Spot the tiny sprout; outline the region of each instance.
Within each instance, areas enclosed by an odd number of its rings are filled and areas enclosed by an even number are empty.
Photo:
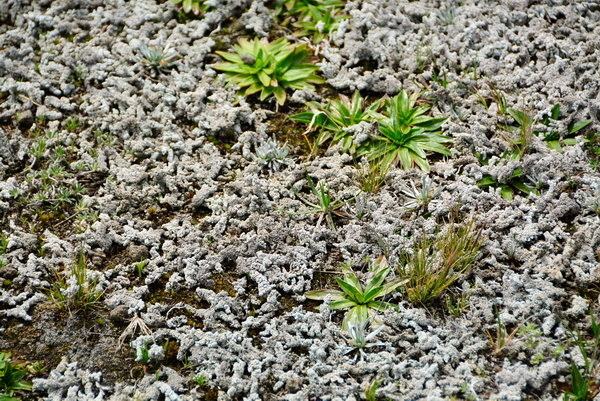
[[[196,375],[198,376],[194,376],[191,380],[193,382],[197,385],[201,387],[203,387],[207,385],[208,383],[208,381],[205,375]]]
[[[457,14],[456,12],[456,8],[453,6],[448,6],[438,12],[437,17],[438,21],[444,25],[452,25],[455,23],[455,19]]]
[[[139,276],[142,277],[144,269],[148,263],[148,260],[142,260],[136,264],[137,271]]]
[[[178,61],[180,57],[175,50],[169,49],[169,45],[163,48],[161,39],[156,46],[149,47],[145,44],[142,44],[138,50],[137,60],[143,65],[151,70],[155,77],[158,73],[162,72],[171,67]]]
[[[65,121],[65,124],[68,131],[71,132],[76,131],[80,126],[81,125],[77,118],[78,117],[73,116]]]
[[[367,330],[371,324],[371,318],[365,318],[365,316],[360,314],[354,314],[352,319],[347,320],[347,331],[350,337],[349,343],[353,348],[345,354],[349,354],[358,350],[361,357],[361,362],[363,359],[365,354],[364,349],[374,347],[383,346],[386,344],[380,343],[369,343],[385,326],[381,325],[374,330],[367,334]]]
[[[422,179],[422,184],[420,189],[416,188],[413,182],[411,182],[411,188],[399,182],[401,192],[400,196],[405,200],[404,207],[408,209],[415,209],[427,206],[436,197],[441,193],[443,187],[440,187],[434,190],[433,185],[434,181],[425,174]]]
[[[277,140],[274,137],[268,140],[256,148],[256,160],[261,167],[265,167],[274,172],[278,171],[282,164],[286,164],[284,160],[289,154],[289,148],[287,144],[280,146]]]

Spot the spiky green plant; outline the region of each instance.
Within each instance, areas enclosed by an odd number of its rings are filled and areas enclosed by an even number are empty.
[[[273,138],[266,141],[256,148],[256,160],[259,166],[268,168],[269,170],[274,172],[278,171],[281,165],[285,164],[285,159],[289,153],[289,148],[287,143],[280,145],[273,135]]]
[[[351,99],[343,94],[339,94],[339,99],[330,100],[327,104],[323,105],[317,102],[306,102],[306,111],[295,115],[291,117],[292,120],[304,123],[309,124],[308,131],[310,131],[314,128],[318,128],[319,132],[314,144],[314,148],[317,148],[329,140],[331,140],[332,144],[341,143],[344,152],[354,154],[358,148],[354,143],[354,138],[352,134],[344,129],[355,125],[361,122],[370,122],[373,118],[373,114],[379,110],[386,99],[380,99],[367,106],[365,104],[365,100],[361,95],[359,91],[355,91]]]
[[[261,39],[255,38],[252,42],[245,39],[239,39],[239,45],[234,45],[237,54],[220,51],[215,52],[228,61],[212,65],[213,68],[225,72],[228,82],[241,87],[237,94],[246,97],[259,92],[261,102],[273,94],[280,106],[286,102],[286,93],[285,88],[304,90],[315,90],[313,84],[321,84],[326,81],[314,73],[320,68],[313,64],[308,63],[309,57],[309,52],[306,44],[292,44],[285,38],[281,38],[269,43],[265,38]]]
[[[276,208],[275,209],[290,215],[299,215],[317,213],[319,214],[319,218],[317,222],[317,227],[319,226],[323,218],[325,217],[332,231],[336,231],[336,228],[333,219],[334,214],[341,217],[349,217],[344,213],[338,210],[356,197],[354,197],[344,201],[336,201],[331,197],[329,185],[324,184],[323,181],[319,181],[319,188],[316,187],[311,177],[307,174],[307,180],[312,193],[313,193],[317,200],[317,202],[312,202],[301,196],[297,190],[292,186],[292,190],[301,201],[312,208],[311,210],[300,212],[291,212]]]
[[[336,280],[342,291],[328,289],[324,290],[310,291],[305,294],[306,298],[317,300],[323,300],[329,296],[332,301],[328,307],[332,309],[350,309],[346,314],[342,323],[342,328],[351,333],[351,322],[361,321],[362,322],[371,321],[375,324],[381,324],[377,317],[375,311],[385,312],[387,310],[392,309],[396,310],[398,307],[390,303],[376,300],[387,295],[406,282],[406,280],[396,279],[385,282],[385,280],[391,271],[391,268],[385,263],[381,263],[378,269],[366,286],[363,286],[355,274],[349,270],[345,272],[343,280],[338,278]]]
[[[149,47],[145,44],[142,44],[138,50],[137,60],[146,67],[156,76],[158,73],[163,72],[174,65],[178,61],[180,57],[174,49],[170,49],[169,46],[163,47],[161,39],[156,46]]]
[[[55,272],[56,278],[51,284],[51,288],[46,289],[47,297],[58,307],[79,310],[95,307],[98,305],[100,299],[104,292],[100,290],[97,279],[88,277],[87,258],[82,248],[79,253],[77,260],[70,269],[69,274],[69,280],[59,273]]]
[[[451,156],[451,152],[443,145],[452,142],[452,138],[442,135],[440,128],[447,118],[435,118],[424,115],[431,107],[416,104],[419,95],[416,93],[410,96],[403,89],[398,95],[388,100],[383,114],[376,113],[376,117],[379,122],[380,135],[367,147],[362,148],[356,153],[360,156],[367,154],[369,158],[377,160],[386,165],[394,165],[399,162],[405,170],[416,165],[426,172],[430,170],[426,152],[429,151]]]
[[[454,216],[445,231],[432,240],[428,239],[424,236],[421,240],[416,240],[411,250],[401,254],[401,262],[398,269],[400,276],[407,279],[404,289],[409,300],[415,304],[422,305],[437,297],[456,280],[470,270],[479,255],[479,251],[485,240],[483,233],[483,226],[477,230],[474,219],[462,224],[457,224]]]

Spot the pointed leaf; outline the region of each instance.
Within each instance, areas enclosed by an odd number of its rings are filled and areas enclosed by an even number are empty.
[[[408,170],[412,167],[412,160],[410,156],[407,148],[400,148],[398,149],[398,153],[397,155],[400,160],[403,169]]]
[[[379,296],[383,289],[382,285],[371,289],[364,294],[364,303],[368,303]]]
[[[388,294],[394,291],[399,287],[404,284],[410,281],[409,279],[395,279],[384,284],[383,286],[383,290],[380,295],[381,296],[387,295]]]
[[[560,104],[557,103],[557,104],[552,107],[551,112],[551,118],[554,120],[558,120],[560,116]]]
[[[279,104],[280,105],[284,105],[286,100],[286,93],[284,88],[280,86],[277,86],[273,93]]]
[[[363,287],[362,285],[354,273],[350,272],[345,274],[345,280],[355,287],[357,291],[359,291],[362,295],[363,291]]]
[[[587,126],[593,121],[591,120],[584,120],[575,123],[571,125],[569,125],[568,133],[571,134],[575,133],[581,130]]]
[[[493,185],[497,184],[497,181],[490,176],[485,176],[476,184],[479,186],[486,186]]]
[[[329,304],[330,309],[344,309],[354,307],[358,305],[357,303],[349,299],[343,299],[345,300],[334,301]]]
[[[425,129],[425,131],[434,131],[440,128],[448,119],[446,118],[438,118],[436,119],[432,118],[428,121],[416,124],[414,124],[420,127]]]
[[[371,308],[381,312],[385,312],[391,309],[397,311],[398,311],[398,306],[387,302],[377,301],[371,301],[367,306]]]
[[[349,311],[346,314],[342,322],[342,328],[347,332],[349,328],[348,326],[348,322],[356,321],[363,322],[367,321],[369,318],[369,311],[366,305],[357,305]]]
[[[430,167],[428,162],[426,158],[420,157],[418,155],[412,154],[414,155],[411,155],[413,161],[419,168],[425,172],[429,172],[430,171]]]
[[[262,85],[266,87],[271,86],[271,77],[270,77],[263,71],[259,71],[257,75]]]
[[[519,180],[515,180],[511,182],[511,185],[515,188],[516,188],[522,192],[526,193],[527,194],[531,193],[534,190],[532,189],[534,188],[530,187]]]
[[[562,153],[562,148],[559,141],[548,141],[547,144],[549,148],[554,150],[560,153]]]
[[[381,286],[385,279],[388,275],[390,272],[391,268],[389,267],[383,267],[385,268],[380,268],[367,285],[365,289],[365,293],[369,291],[373,288]]]
[[[316,290],[310,291],[305,293],[305,296],[310,299],[317,300],[323,300],[329,295],[332,300],[339,300],[346,299],[342,291],[336,290]]]
[[[501,195],[505,200],[512,201],[513,199],[513,193],[512,189],[508,186],[506,185],[502,185],[501,188]]]
[[[362,292],[356,289],[355,287],[348,283],[338,278],[336,278],[336,280],[341,289],[347,294],[350,299],[354,300],[358,303],[360,304],[364,303],[364,298]]]

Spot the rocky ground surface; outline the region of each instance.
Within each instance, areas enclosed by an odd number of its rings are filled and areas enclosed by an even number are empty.
[[[212,9],[197,17],[185,17],[174,3],[153,0],[5,0],[0,3],[0,277],[0,348],[32,366],[33,393],[18,393],[23,399],[74,400],[359,400],[373,381],[381,380],[376,399],[412,400],[483,399],[509,400],[560,399],[571,383],[571,361],[583,369],[583,358],[567,329],[579,329],[586,342],[590,337],[590,311],[598,316],[600,231],[600,181],[594,148],[600,115],[600,7],[595,1],[539,0],[467,0],[460,2],[382,0],[348,1],[344,10],[349,16],[334,35],[315,47],[319,75],[328,81],[315,92],[289,90],[285,107],[253,97],[236,101],[236,92],[211,65],[221,60],[215,50],[229,51],[239,37],[291,35],[272,18],[270,1],[211,0]],[[424,209],[405,208],[400,183],[420,185],[423,171],[393,168],[381,190],[361,195],[362,209],[352,200],[335,219],[335,231],[316,214],[288,215],[279,210],[309,210],[291,188],[312,199],[305,176],[328,184],[335,199],[349,200],[358,194],[356,161],[336,146],[308,158],[303,125],[287,119],[309,100],[322,101],[359,90],[373,100],[402,90],[423,91],[435,117],[449,117],[443,131],[454,139],[449,157],[432,156],[430,177],[442,192]],[[384,326],[362,358],[352,353],[348,335],[341,327],[342,311],[333,311],[303,296],[309,289],[334,288],[343,262],[368,275],[368,263],[385,254],[394,268],[419,235],[435,233],[453,211],[483,227],[486,238],[476,265],[433,302],[423,306],[411,304],[401,290],[385,299],[399,306],[382,317]],[[558,152],[539,134],[534,136],[520,161],[500,157],[510,147],[495,97],[504,92],[507,106],[530,113],[535,131],[548,131],[543,121],[559,103],[560,118],[550,124],[564,139],[575,122],[592,121]],[[278,172],[269,172],[253,158],[257,147],[272,136],[291,145],[290,157]],[[139,61],[140,47],[167,44],[180,58],[173,67],[155,75]],[[88,292],[95,282],[100,299],[84,299],[91,307],[64,307],[53,288],[70,300],[84,291],[70,275],[79,260],[87,269]],[[537,188],[540,195],[514,189],[518,181]],[[502,197],[500,184],[513,185],[513,200]],[[466,303],[452,314],[445,299]],[[525,327],[501,348],[498,342],[520,327]],[[499,185],[477,186],[483,177],[491,177]],[[450,24],[443,15],[453,6],[456,14]]]

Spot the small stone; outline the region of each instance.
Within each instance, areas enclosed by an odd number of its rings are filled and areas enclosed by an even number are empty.
[[[287,380],[285,387],[285,389],[287,393],[295,393],[301,389],[303,385],[303,382],[301,378],[295,377],[297,378],[291,378]]]
[[[130,256],[130,260],[133,262],[138,262],[149,259],[149,251],[147,247],[143,245],[140,245],[130,244],[128,248],[128,252]]]
[[[117,323],[124,323],[129,320],[129,316],[128,309],[129,308],[124,305],[120,305],[111,311],[109,317],[112,322]]]
[[[17,120],[20,127],[27,129],[31,127],[35,121],[35,118],[33,114],[30,110],[27,110],[17,114]]]
[[[1,268],[0,269],[0,277],[11,280],[18,276],[18,271],[15,269],[11,267],[6,266]]]

